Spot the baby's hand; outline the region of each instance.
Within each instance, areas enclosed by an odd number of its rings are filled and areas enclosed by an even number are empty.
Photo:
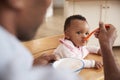
[[[95,61],[95,68],[98,69],[102,68],[103,64],[99,61]]]

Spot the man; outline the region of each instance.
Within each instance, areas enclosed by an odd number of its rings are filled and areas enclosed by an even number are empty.
[[[58,72],[51,68],[47,67],[45,68],[41,67],[37,68],[33,67],[33,58],[30,52],[23,46],[19,40],[24,41],[32,39],[35,34],[38,27],[42,22],[44,18],[46,11],[51,1],[52,0],[0,0],[0,60],[0,80],[75,80],[74,76],[70,74],[71,75],[66,75],[70,73],[60,72]],[[44,61],[44,60],[48,61],[44,64],[47,64],[51,59],[52,61],[53,57],[48,59],[46,57],[42,56],[40,59]]]
[[[120,80],[120,69],[116,63],[114,56],[114,54],[112,48],[112,47],[117,36],[115,27],[114,26],[110,24],[104,25],[104,23],[100,22],[100,29],[96,32],[96,36],[98,37],[102,53],[103,59],[104,70],[105,80]],[[108,30],[107,28],[106,30],[105,26],[109,26]]]
[[[63,73],[61,72],[56,71],[51,68],[46,68],[38,67],[36,68],[32,66],[33,62],[33,58],[29,51],[21,44],[19,40],[26,41],[24,40],[29,40],[34,36],[36,31],[38,27],[42,22],[46,12],[46,10],[49,5],[51,1],[52,0],[0,0],[0,60],[0,80],[76,80],[76,78],[74,75],[69,73],[69,74],[64,71]],[[111,26],[110,28],[110,31],[102,30],[105,28],[100,28],[100,32],[98,33],[98,37],[102,48],[103,58],[104,56],[105,73],[105,78],[106,80],[110,80],[108,77],[110,76],[112,77],[111,80],[117,80],[119,79],[119,76],[120,72],[116,66],[112,54],[112,48],[111,50],[112,45],[114,36],[115,28],[114,30]],[[110,75],[109,72],[114,73],[114,69],[116,75]],[[106,69],[107,66],[111,66],[112,64],[113,69],[110,68]],[[103,48],[107,47],[107,50],[104,52]],[[110,59],[106,60],[105,57],[106,56],[112,59]],[[104,44],[103,38],[104,38],[106,43],[108,43],[109,44]],[[46,59],[45,57],[46,61],[52,60],[51,59],[53,58]],[[103,37],[100,35],[104,34],[104,36]],[[111,36],[109,35],[110,33],[111,35]],[[41,58],[44,59],[44,57]],[[101,33],[104,32],[106,33]],[[107,54],[109,53],[110,55]],[[109,37],[109,41],[108,39]]]

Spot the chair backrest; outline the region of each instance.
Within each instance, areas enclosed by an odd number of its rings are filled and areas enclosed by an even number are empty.
[[[59,35],[48,37],[38,39],[25,42],[22,43],[31,51],[31,52],[35,58],[39,57],[41,54],[46,53],[52,53],[55,48],[56,50],[56,48],[59,44],[59,39],[64,37],[64,35],[62,34],[60,35]]]

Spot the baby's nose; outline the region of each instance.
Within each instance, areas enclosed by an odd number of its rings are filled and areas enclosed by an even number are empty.
[[[86,34],[82,34],[82,37],[85,38],[86,36]]]

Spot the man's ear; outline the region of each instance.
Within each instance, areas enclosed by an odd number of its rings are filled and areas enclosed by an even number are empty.
[[[19,10],[23,8],[25,4],[25,0],[6,0],[9,2],[7,3],[10,8],[14,9]]]

